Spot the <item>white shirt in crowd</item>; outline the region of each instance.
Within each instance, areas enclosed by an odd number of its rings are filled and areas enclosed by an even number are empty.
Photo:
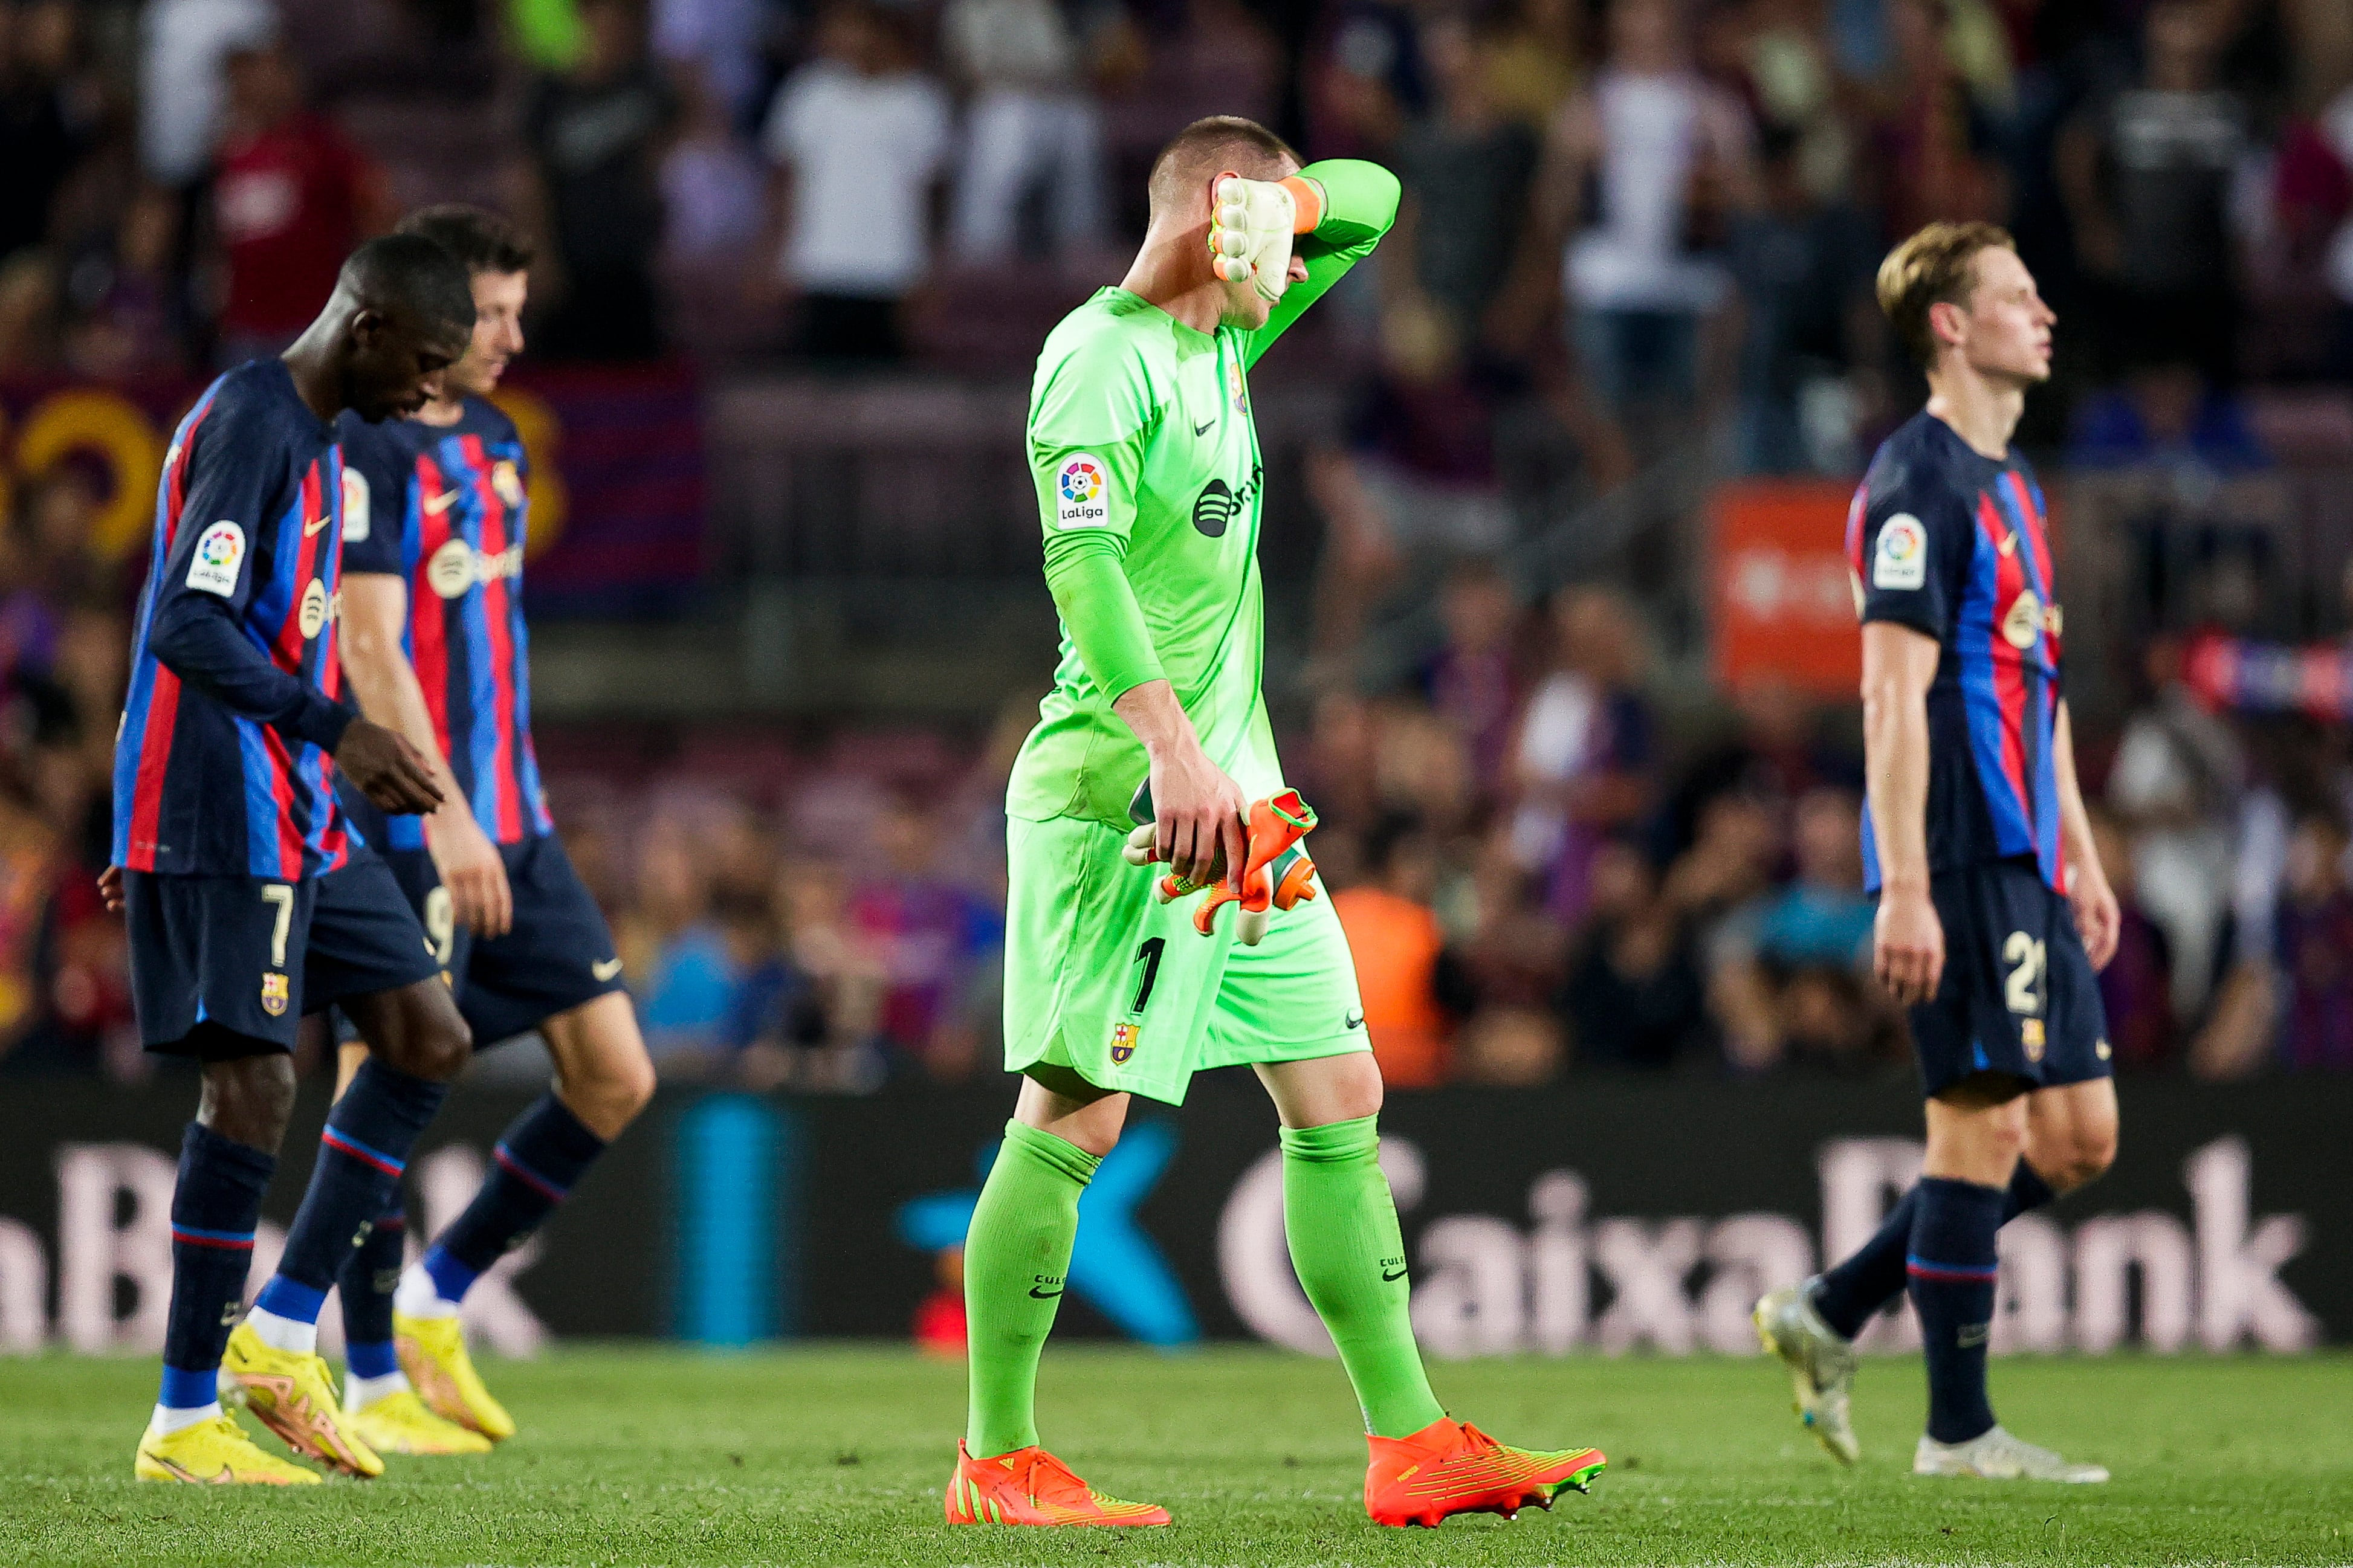
[[[1650,75],[1611,70],[1600,74],[1591,104],[1599,142],[1599,212],[1590,216],[1591,225],[1570,240],[1564,259],[1564,280],[1570,298],[1584,309],[1701,313],[1716,308],[1730,282],[1721,265],[1689,253],[1684,243],[1692,176],[1704,151],[1725,154],[1744,139],[1737,107],[1695,74]]]
[[[1052,0],[954,0],[942,18],[942,43],[947,58],[958,74],[983,88],[1012,87],[1052,93],[1070,93],[1084,87],[1078,70],[1077,46],[1060,8]]]
[[[268,42],[278,34],[279,17],[269,0],[157,0],[142,15],[139,97],[141,160],[148,175],[163,184],[180,186],[200,176],[211,162],[225,98],[224,60],[230,52]]]
[[[950,118],[947,99],[935,82],[913,71],[870,78],[837,62],[820,61],[797,71],[779,89],[764,131],[763,147],[770,160],[794,169],[790,233],[778,263],[787,279],[805,290],[879,299],[901,298],[921,279],[928,265],[928,196],[948,153]]]

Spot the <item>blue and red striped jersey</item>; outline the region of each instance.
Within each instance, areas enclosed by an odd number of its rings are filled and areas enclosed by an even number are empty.
[[[332,430],[303,403],[282,361],[255,361],[222,375],[205,392],[177,429],[163,467],[149,577],[141,595],[113,777],[113,860],[143,872],[300,879],[343,866],[349,847],[333,786],[332,753],[352,715],[340,702],[334,621],[338,602],[342,477]]]
[[[485,836],[503,846],[553,830],[530,732],[528,643],[521,601],[527,516],[525,453],[512,422],[486,400],[468,397],[457,423],[439,426],[411,418],[372,426],[346,414],[341,428],[346,470],[345,569],[399,576],[406,584],[409,608],[405,650],[417,676],[440,747]],[[424,847],[422,820],[416,816],[385,817],[347,789],[345,805],[374,843],[398,849]]]
[[[1889,437],[1876,453],[1849,510],[1845,541],[1862,620],[1899,622],[1937,640],[1942,653],[1927,700],[1931,751],[1926,835],[1932,875],[1990,859],[2032,856],[2045,882],[2063,893],[2054,750],[2062,665],[2062,624],[2042,495],[2022,457],[1991,459],[1974,450],[1944,421],[1923,411]],[[1862,833],[1868,890],[1881,885],[1876,846],[1867,808]]]

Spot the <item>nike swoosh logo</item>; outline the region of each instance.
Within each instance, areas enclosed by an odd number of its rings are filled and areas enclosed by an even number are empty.
[[[1392,1272],[1385,1270],[1381,1277],[1383,1282],[1387,1283],[1395,1282],[1405,1278],[1408,1271],[1401,1268]]]
[[[1365,1021],[1364,1014],[1360,1009],[1350,1014],[1345,1021],[1345,1027],[1351,1030],[1362,1027]]]
[[[325,529],[332,518],[329,515],[311,520],[306,521],[304,530],[305,537],[314,536]]]
[[[184,1481],[200,1484],[231,1484],[234,1480],[232,1468],[225,1461],[217,1474],[208,1477],[198,1475],[177,1462],[157,1456],[157,1462]]]
[[[2017,533],[2012,531],[2007,532],[1997,547],[2000,556],[2007,557],[2014,552],[2017,543]]]
[[[1051,1291],[1044,1291],[1034,1286],[1029,1291],[1029,1297],[1039,1300],[1048,1300],[1057,1298],[1064,1293],[1064,1289],[1060,1288]]]
[[[604,961],[595,962],[591,964],[592,976],[600,983],[612,979],[621,972],[623,962],[617,957]]]
[[[458,500],[459,491],[449,490],[427,497],[422,503],[422,510],[428,515],[438,515],[446,510]]]
[[[1210,421],[1194,426],[1194,433],[1197,437],[1205,433],[1216,424],[1217,420],[1213,417]]]

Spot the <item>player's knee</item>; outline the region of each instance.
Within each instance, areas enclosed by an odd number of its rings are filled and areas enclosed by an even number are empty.
[[[581,1122],[608,1142],[618,1135],[648,1105],[658,1084],[651,1061],[640,1053],[611,1062],[600,1062],[593,1074],[570,1076],[563,1082],[561,1098]]]
[[[2078,1129],[2070,1142],[2064,1163],[2063,1190],[2072,1190],[2097,1179],[2113,1165],[2117,1152],[2117,1132],[2114,1126]]]
[[[1372,1071],[1352,1076],[1340,1089],[1336,1120],[1358,1120],[1378,1116],[1385,1104],[1385,1084],[1377,1068]],[[1366,1060],[1371,1061],[1368,1052]]]
[[[206,1067],[198,1121],[225,1138],[273,1153],[280,1147],[291,1115],[296,1093],[296,1074],[290,1055],[267,1053],[208,1063]]]
[[[378,1050],[391,1065],[412,1076],[438,1083],[452,1080],[463,1070],[470,1058],[472,1044],[471,1031],[454,1005],[427,1009],[424,1016],[413,1019],[411,1026],[402,1031],[396,1050]]]
[[[633,1120],[643,1110],[653,1096],[658,1081],[654,1066],[649,1058],[639,1055],[630,1059],[612,1079],[609,1094],[611,1106],[624,1122]]]

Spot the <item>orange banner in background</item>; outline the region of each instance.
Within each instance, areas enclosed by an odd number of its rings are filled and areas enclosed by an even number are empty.
[[[1854,489],[1851,483],[1823,480],[1750,480],[1724,486],[1714,494],[1710,597],[1716,678],[1733,689],[1772,679],[1824,698],[1852,701],[1858,694],[1862,653],[1851,576],[1843,548],[1845,517]]]

